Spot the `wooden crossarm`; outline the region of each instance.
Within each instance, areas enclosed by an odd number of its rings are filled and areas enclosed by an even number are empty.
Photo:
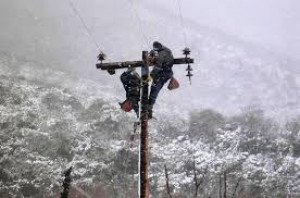
[[[97,69],[105,70],[118,69],[128,68],[129,66],[132,67],[141,67],[143,65],[143,61],[124,61],[126,62],[121,62],[103,63],[97,63],[96,66]],[[190,58],[177,58],[175,59],[174,60],[174,64],[181,64],[194,63],[194,59]]]

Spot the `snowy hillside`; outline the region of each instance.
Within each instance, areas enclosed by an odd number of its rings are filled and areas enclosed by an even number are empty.
[[[76,80],[68,74],[50,69],[46,70],[40,69],[38,63],[21,60],[11,55],[1,54],[0,104],[1,114],[0,126],[1,154],[0,166],[1,182],[0,197],[58,197],[60,193],[64,170],[73,165],[71,197],[112,197],[137,197],[138,167],[138,140],[130,141],[133,131],[134,113],[127,115],[120,111],[117,105],[119,98],[102,91],[91,94],[91,90],[107,89],[87,80]],[[196,192],[205,196],[217,196],[220,188],[224,190],[226,185],[227,193],[242,197],[260,197],[264,195],[275,197],[290,195],[299,195],[300,154],[299,149],[299,120],[295,120],[287,124],[285,128],[278,127],[273,121],[264,117],[261,111],[253,109],[235,117],[226,117],[212,110],[193,111],[188,120],[176,116],[166,117],[164,113],[156,115],[158,120],[150,120],[151,162],[150,166],[151,194],[156,197],[165,197],[165,164],[169,175],[171,193],[178,197],[191,197],[195,192],[195,176],[200,184]],[[72,84],[73,89],[67,88]]]
[[[89,78],[102,85],[111,86],[110,93],[123,97],[119,80],[120,71],[114,76],[108,76],[107,73],[95,70],[95,64],[98,51],[95,41],[107,55],[108,61],[137,60],[141,58],[141,51],[150,48],[152,41],[159,40],[171,48],[176,56],[182,56],[181,51],[185,46],[183,32],[186,32],[187,44],[192,50],[192,56],[197,62],[193,65],[194,71],[193,85],[189,86],[186,76],[185,65],[179,66],[174,66],[176,77],[180,79],[181,89],[173,92],[164,91],[158,101],[158,107],[162,112],[171,107],[176,112],[181,112],[186,115],[190,110],[212,108],[229,115],[240,113],[242,109],[250,105],[260,106],[268,115],[284,121],[299,114],[300,105],[298,101],[300,86],[298,61],[279,53],[276,49],[261,47],[260,43],[252,43],[241,38],[224,29],[216,27],[215,18],[207,18],[211,22],[211,26],[196,14],[197,8],[188,8],[189,3],[196,6],[195,2],[181,2],[184,21],[184,28],[181,23],[176,2],[169,0],[162,4],[157,1],[113,1],[109,2],[103,1],[72,1],[92,34],[93,39],[89,35],[68,1],[34,1],[29,5],[25,3],[18,4],[5,0],[1,3],[4,17],[0,20],[3,28],[0,39],[4,45],[1,50],[44,63],[49,67],[59,69],[82,77]],[[281,14],[273,3],[269,12],[275,17],[262,15],[263,9],[259,8],[259,14],[275,23],[275,19],[280,18],[276,14]],[[280,39],[286,39],[278,35],[295,35],[297,31],[293,32],[287,29],[285,34],[280,31],[274,33]],[[291,27],[283,21],[289,21],[298,15],[292,12],[289,18],[283,18],[276,27],[281,24]],[[17,17],[14,18],[4,10],[12,9]],[[263,34],[265,39],[267,33],[273,29],[264,26],[267,32]],[[213,10],[205,10],[209,13],[222,8],[211,7]],[[284,11],[294,10],[285,4]],[[245,10],[244,3],[236,4],[242,6],[240,11]],[[263,25],[256,21],[252,21],[253,25]],[[234,17],[229,14],[228,18],[223,19],[226,21]],[[203,12],[206,6],[198,8]],[[228,5],[235,7],[231,0]],[[202,12],[201,17],[208,17]],[[170,97],[178,99],[170,101]],[[289,15],[282,11],[283,16]],[[255,10],[255,6],[248,8]],[[222,9],[222,16],[226,14]],[[248,18],[242,14],[241,18]],[[24,34],[26,28],[30,30]],[[243,24],[241,20],[237,25]],[[4,21],[6,17],[9,21]],[[53,6],[57,4],[61,6]]]
[[[115,107],[110,105],[107,101],[116,101],[113,97],[108,98],[104,95],[96,97],[86,95],[85,85],[91,88],[89,83],[80,82],[81,87],[72,92],[66,88],[69,81],[76,82],[65,73],[39,69],[37,63],[21,61],[12,56],[2,55],[1,60],[1,106],[1,176],[1,197],[9,197],[19,194],[28,197],[45,197],[45,192],[50,193],[48,197],[55,197],[61,181],[61,175],[67,167],[72,165],[76,167],[74,173],[84,183],[89,184],[93,181],[91,177],[82,178],[83,175],[97,175],[92,171],[99,171],[105,162],[109,164],[114,161],[115,156],[109,153],[115,153],[124,145],[120,140],[125,140],[131,128],[131,121]],[[62,87],[56,85],[59,80]],[[12,65],[19,65],[13,69]],[[20,73],[18,74],[16,69],[20,69]],[[122,125],[116,126],[121,121]],[[37,80],[43,78],[43,81]]]
[[[176,2],[151,0],[139,1],[72,1],[91,32],[87,31],[68,1],[33,0],[29,3],[1,0],[0,5],[0,107],[0,197],[60,197],[63,172],[73,166],[71,197],[137,197],[138,181],[138,135],[133,132],[134,113],[126,114],[120,110],[118,103],[124,100],[125,94],[119,78],[122,71],[117,71],[117,75],[111,76],[95,68],[98,44],[108,57],[108,61],[140,60],[142,50],[150,50],[152,41],[158,40],[172,49],[176,57],[182,57],[181,50],[185,47],[183,26],[180,22]],[[232,0],[228,0],[226,6],[212,7],[201,14],[201,21],[195,14],[199,11],[194,1],[189,7],[183,5],[187,45],[192,51],[194,75],[190,86],[186,75],[186,65],[174,66],[175,77],[180,80],[180,88],[173,91],[163,89],[154,108],[154,119],[150,121],[150,141],[151,157],[150,172],[151,196],[156,197],[167,197],[167,187],[173,197],[237,197],[241,198],[278,197],[300,197],[300,192],[300,78],[299,63],[295,57],[297,46],[297,31],[290,33],[292,23],[289,19],[296,20],[297,13],[284,13],[285,17],[276,28],[288,21],[286,32],[277,32],[271,36],[273,26],[259,38],[246,39],[251,33],[240,36],[235,35],[252,29],[241,20],[249,16],[243,15],[236,27],[223,17],[233,18],[248,9],[246,2],[237,13],[229,13],[231,6],[236,7]],[[291,5],[281,3],[287,6],[277,7],[270,4],[268,13],[281,13],[278,8],[293,10]],[[278,41],[274,38],[281,39],[280,35],[290,35],[286,39],[294,50],[287,56],[285,39]],[[256,0],[258,8],[250,7],[258,12],[256,18],[265,11]],[[220,15],[210,18],[216,11],[224,11]],[[166,171],[169,177],[169,186],[166,186]],[[217,1],[201,2],[203,6]],[[278,16],[271,21],[277,23]],[[283,48],[271,50],[277,46]],[[268,19],[273,17],[262,15]],[[275,41],[271,46],[264,47]]]

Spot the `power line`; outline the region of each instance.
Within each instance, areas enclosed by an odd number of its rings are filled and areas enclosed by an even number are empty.
[[[180,0],[175,0],[177,1],[179,16],[182,28],[183,28],[183,34],[185,47],[187,47],[187,39],[186,28],[184,24],[184,21],[182,13],[182,8],[180,2]]]
[[[100,46],[98,42],[96,40],[92,33],[92,32],[86,24],[84,20],[79,12],[76,8],[76,7],[71,0],[69,0],[69,4],[75,14],[79,18],[81,22],[83,27],[87,33],[91,40],[95,45],[98,51],[99,49],[100,51]]]
[[[135,16],[136,20],[137,21],[139,30],[144,40],[144,41],[149,48],[150,50],[151,48],[151,47],[148,39],[146,35],[143,30],[142,23],[142,21],[132,1],[130,0],[126,0],[129,2],[130,6],[132,9]]]

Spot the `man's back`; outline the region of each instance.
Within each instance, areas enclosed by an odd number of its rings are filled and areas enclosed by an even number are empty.
[[[162,68],[164,68],[166,66],[172,67],[173,65],[174,58],[171,50],[168,48],[164,46],[162,46],[162,47],[158,52],[155,62],[155,66]]]

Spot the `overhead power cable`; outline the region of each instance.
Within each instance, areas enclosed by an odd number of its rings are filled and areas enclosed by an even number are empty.
[[[186,28],[185,26],[183,17],[182,12],[182,8],[180,2],[180,0],[175,0],[177,1],[178,9],[179,16],[181,24],[183,30],[183,34],[185,47],[187,47],[187,37]]]
[[[96,39],[93,35],[91,30],[90,29],[86,24],[80,13],[77,9],[73,2],[70,0],[69,0],[69,4],[75,14],[80,20],[83,27],[87,33],[91,40],[95,45],[98,51],[99,50],[101,49],[99,44]]]
[[[130,6],[131,7],[136,19],[140,33],[142,36],[146,45],[147,45],[150,50],[151,48],[151,47],[148,39],[146,35],[143,30],[142,21],[132,1],[133,0],[126,0],[129,2]]]

